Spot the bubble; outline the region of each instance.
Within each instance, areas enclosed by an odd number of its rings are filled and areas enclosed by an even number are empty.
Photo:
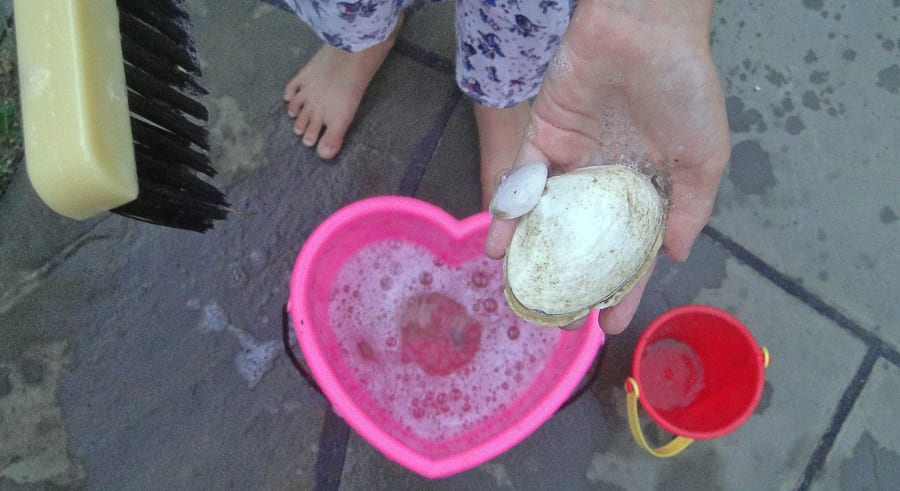
[[[507,335],[510,340],[514,340],[518,339],[520,335],[520,331],[518,327],[514,325],[509,327],[507,331]]]
[[[422,285],[427,286],[431,285],[433,281],[433,275],[426,271],[422,271],[424,272],[421,272],[418,278],[419,281]]]
[[[371,346],[367,342],[363,341],[359,341],[357,344],[357,349],[361,357],[367,360],[374,360],[375,356],[374,352]]]
[[[380,281],[380,285],[383,290],[387,291],[391,289],[393,285],[393,279],[388,276],[383,276]]]
[[[488,286],[490,282],[490,278],[488,274],[480,270],[476,271],[472,274],[471,281],[472,285],[478,288],[484,288]]]
[[[482,303],[484,310],[489,313],[493,313],[497,311],[498,304],[496,300],[492,298],[486,298]]]

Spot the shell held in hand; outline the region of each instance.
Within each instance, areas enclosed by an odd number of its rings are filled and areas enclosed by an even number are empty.
[[[584,168],[548,179],[543,195],[535,207],[519,220],[504,261],[505,295],[512,310],[526,321],[545,326],[564,326],[585,316],[592,308],[605,308],[616,304],[649,269],[662,243],[665,225],[667,205],[650,176],[625,165],[602,165]]]

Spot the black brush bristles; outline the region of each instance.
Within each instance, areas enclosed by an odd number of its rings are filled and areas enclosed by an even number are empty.
[[[210,164],[207,124],[209,113],[197,98],[207,94],[197,81],[201,74],[194,43],[190,33],[190,22],[182,0],[117,0],[130,111],[139,186],[138,199],[110,211],[124,216],[159,225],[202,232],[212,228],[215,220],[224,219],[230,212],[230,207],[221,191],[207,181],[217,173]]]

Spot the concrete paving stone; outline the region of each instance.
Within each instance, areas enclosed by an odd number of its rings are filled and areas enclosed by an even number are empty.
[[[316,51],[321,42],[303,22],[292,13],[258,0],[188,0],[186,4],[194,26],[193,31],[203,72],[202,84],[212,93],[224,93],[234,98],[242,108],[282,104],[284,86],[289,80]]]
[[[480,163],[477,131],[471,102],[463,96],[442,134],[428,168],[419,185],[416,197],[439,206],[459,220],[481,211],[481,194],[479,173]]]
[[[204,83],[211,93],[207,100],[211,113],[211,139],[214,164],[222,173],[220,181],[228,182],[263,164],[263,143],[273,138],[260,132],[264,129],[284,133],[277,144],[270,144],[269,160],[279,162],[299,158],[310,158],[317,167],[306,171],[320,174],[304,177],[320,184],[305,190],[319,195],[337,194],[341,205],[354,198],[394,192],[416,146],[430,126],[455,86],[447,77],[400,56],[390,55],[372,82],[357,112],[356,120],[347,133],[344,149],[330,166],[318,160],[312,150],[296,144],[300,140],[288,133],[292,123],[285,111],[282,100],[283,86],[299,67],[312,57],[321,43],[303,23],[291,13],[262,2],[243,0],[233,0],[208,5],[199,0],[190,2],[197,18],[195,35],[204,65]],[[251,66],[234,69],[234,59],[251,60]],[[421,110],[409,111],[411,104]],[[227,155],[219,150],[228,147]],[[287,188],[288,195],[297,192]]]
[[[413,44],[430,52],[438,55],[453,63],[455,59],[456,50],[455,27],[455,2],[445,1],[437,3],[420,1],[409,7],[406,19],[400,33],[400,39]]]
[[[621,335],[609,338],[600,363],[599,381],[586,394],[508,452],[475,469],[442,480],[426,481],[381,456],[371,445],[355,435],[351,440],[341,489],[394,489],[398,482],[401,489],[679,489],[791,489],[798,484],[814,450],[831,421],[836,406],[866,353],[862,343],[734,259],[708,238],[701,236],[688,262],[680,265],[661,258],[631,328]],[[656,459],[636,446],[627,428],[623,382],[630,373],[633,349],[641,332],[651,320],[670,308],[690,303],[706,303],[731,311],[750,327],[758,342],[771,350],[773,357],[761,403],[750,420],[734,432],[716,440],[698,442],[674,459]],[[644,415],[643,426],[651,439],[662,445],[669,437]]]
[[[266,70],[261,65],[274,52],[288,52],[295,39],[279,35],[294,19],[257,2],[217,2],[204,12],[202,2],[191,2],[198,21],[195,32],[206,72],[203,83],[209,90],[213,164],[221,171],[216,183],[224,189],[238,213],[203,235],[141,224],[111,215],[71,239],[66,220],[52,216],[41,222],[41,207],[27,205],[29,188],[20,182],[12,188],[2,209],[4,230],[15,230],[20,223],[34,227],[34,233],[4,234],[1,246],[27,258],[31,249],[40,250],[45,240],[62,245],[62,253],[51,251],[50,258],[61,257],[48,268],[41,256],[12,272],[43,270],[29,294],[12,298],[0,313],[0,361],[6,367],[20,367],[22,351],[66,346],[57,359],[45,359],[44,366],[66,365],[47,407],[62,411],[65,431],[55,442],[54,461],[26,455],[37,462],[60,462],[58,456],[70,456],[77,481],[89,488],[312,488],[318,441],[325,403],[300,377],[282,354],[280,312],[288,297],[288,282],[297,252],[312,229],[339,207],[366,196],[395,193],[419,143],[455,89],[450,78],[401,57],[390,57],[361,107],[358,121],[334,165],[324,163],[295,138],[281,102],[281,85],[296,67]],[[297,51],[291,66],[315,52],[309,41]],[[259,62],[254,71],[234,69],[235,60]],[[15,384],[5,398],[15,397]]]
[[[713,50],[724,85],[733,145],[731,163],[723,180],[712,222],[717,228],[790,277],[799,279],[805,288],[896,347],[900,346],[900,329],[895,329],[900,307],[893,295],[900,287],[895,246],[900,240],[900,204],[897,200],[898,167],[896,137],[900,122],[900,51],[896,37],[900,7],[890,2],[868,2],[864,8],[846,2],[718,2],[715,11]]]
[[[826,490],[867,489],[879,490],[895,489],[900,481],[900,431],[897,426],[896,409],[900,404],[900,369],[889,361],[881,359],[876,364],[860,395],[843,426],[827,458],[824,469],[812,483],[812,488]]]
[[[40,200],[30,183],[23,161],[0,203],[0,288],[0,313],[4,312],[35,288],[42,278],[64,258],[73,245],[85,240],[88,234],[105,216],[96,217],[83,221],[70,220],[55,213]]]

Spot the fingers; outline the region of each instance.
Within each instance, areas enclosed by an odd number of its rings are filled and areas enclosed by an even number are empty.
[[[680,262],[686,261],[694,241],[708,221],[712,213],[720,179],[724,165],[721,161],[697,167],[685,169],[677,169],[672,172],[673,187],[671,200],[672,204],[667,219],[663,250],[673,260]]]
[[[487,256],[493,259],[499,259],[503,258],[510,242],[516,225],[516,220],[503,220],[494,218],[490,225],[485,243],[485,252]]]
[[[504,256],[511,240],[515,228],[516,220],[506,220],[493,218],[490,226],[485,244],[485,252],[488,257],[495,259],[499,259]],[[530,131],[526,131],[526,135],[517,153],[513,169],[517,168],[527,163],[538,161],[549,164],[547,157],[534,146],[529,139]]]
[[[611,335],[619,334],[627,328],[634,316],[652,272],[655,262],[651,266],[648,271],[620,301],[617,305],[600,311],[599,323],[604,332]]]

